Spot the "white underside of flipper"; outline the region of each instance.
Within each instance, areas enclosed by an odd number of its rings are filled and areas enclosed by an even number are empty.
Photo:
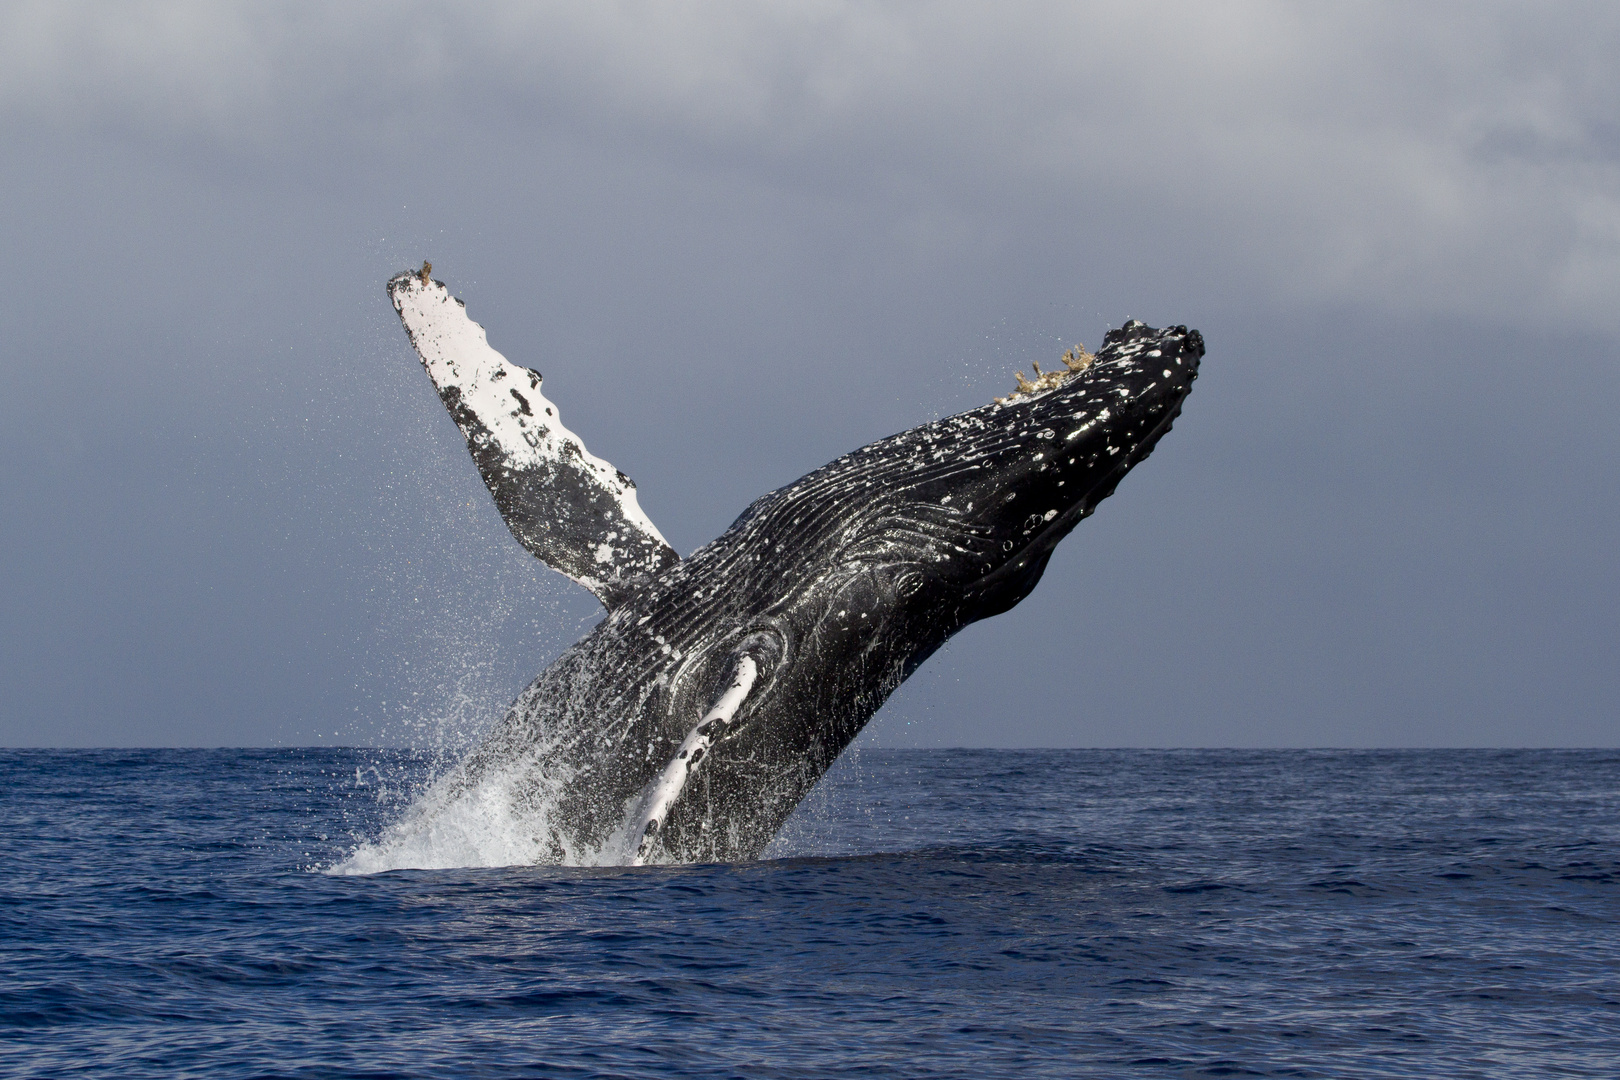
[[[391,279],[387,290],[426,370],[458,424],[506,522],[525,547],[611,605],[623,581],[664,568],[679,559],[638,504],[634,483],[608,462],[591,454],[579,437],[562,424],[556,406],[541,393],[541,374],[511,363],[489,345],[484,328],[467,317],[464,304],[452,296],[444,284],[410,272]]]
[[[629,843],[635,846],[628,859],[628,865],[642,865],[656,847],[658,827],[665,821],[669,810],[701,763],[712,743],[731,722],[756,681],[759,670],[754,658],[745,655],[739,658],[733,682],[712,708],[687,735],[676,754],[653,781],[647,785],[630,816],[625,834]]]

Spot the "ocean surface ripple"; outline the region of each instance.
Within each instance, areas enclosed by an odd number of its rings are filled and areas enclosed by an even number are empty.
[[[155,1077],[699,1077],[960,1076],[1613,1077],[1620,1074],[1620,753],[1612,751],[862,751],[833,769],[760,863],[628,869],[517,867],[336,876],[322,873],[393,819],[427,777],[428,759],[380,750],[0,751],[0,1075]]]

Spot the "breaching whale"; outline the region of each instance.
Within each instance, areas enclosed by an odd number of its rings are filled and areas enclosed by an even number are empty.
[[[435,784],[432,804],[480,806],[528,834],[520,847],[533,860],[612,863],[730,861],[757,857],[793,810],[894,689],[956,631],[1018,604],[1038,583],[1055,546],[1145,458],[1178,416],[1205,350],[1201,334],[1181,326],[1156,331],[1135,320],[1109,332],[1095,356],[1071,349],[1061,371],[1018,377],[1018,390],[988,405],[916,427],[855,451],[752,503],[724,534],[682,560],[639,507],[634,484],[564,426],[536,371],[508,363],[428,266],[391,279],[386,291],[512,534],[535,556],[596,594],[607,616],[526,688],[477,749]]]

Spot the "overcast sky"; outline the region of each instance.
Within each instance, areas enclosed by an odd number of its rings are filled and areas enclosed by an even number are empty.
[[[1193,746],[1620,745],[1620,424],[1620,9],[1611,4],[482,4],[369,4],[0,3],[0,552],[0,745],[213,745],[465,741],[598,616],[596,601],[528,556],[506,532],[382,292],[387,277],[427,258],[509,359],[538,368],[573,430],[638,482],[643,507],[683,554],[718,534],[749,501],[858,445],[1006,392],[1014,371],[1134,317],[1201,328],[1210,352],[1177,430],[1058,551],[1038,591],[1015,611],[966,630],[902,689],[868,729],[878,745]]]

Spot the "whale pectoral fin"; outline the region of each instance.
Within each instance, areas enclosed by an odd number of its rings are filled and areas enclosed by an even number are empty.
[[[440,282],[429,279],[425,271],[400,274],[388,282],[388,293],[427,372],[465,438],[471,454],[510,531],[533,555],[590,590],[611,609],[631,590],[630,581],[678,563],[679,557],[639,507],[633,482],[611,464],[589,453],[581,439],[562,424],[556,406],[542,395],[540,373],[512,364],[488,344],[484,329],[468,318],[463,304]]]
[[[628,854],[629,865],[642,865],[658,846],[658,831],[689,779],[697,770],[713,742],[732,721],[758,679],[760,668],[753,656],[744,655],[738,658],[731,683],[714,704],[687,735],[676,754],[644,789],[627,822],[626,839],[631,848]]]

